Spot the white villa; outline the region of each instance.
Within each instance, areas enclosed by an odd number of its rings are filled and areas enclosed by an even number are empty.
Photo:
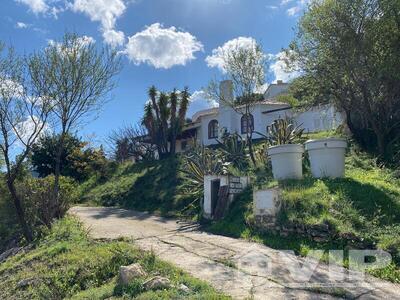
[[[221,129],[224,128],[231,133],[237,132],[245,138],[248,128],[252,128],[256,132],[266,134],[267,128],[274,120],[287,116],[293,119],[295,123],[305,129],[305,132],[315,132],[333,129],[342,124],[344,119],[343,115],[332,106],[324,106],[314,107],[308,110],[300,112],[294,111],[289,104],[277,101],[277,96],[284,94],[287,91],[289,84],[278,80],[276,84],[270,84],[264,94],[264,99],[255,105],[252,109],[250,117],[247,118],[230,107],[221,103],[219,107],[203,110],[194,114],[192,118],[192,122],[186,125],[181,135],[177,141],[176,150],[180,152],[184,151],[189,143],[195,140],[200,144],[209,145],[217,144],[216,140],[222,132]],[[226,99],[233,96],[233,90],[231,81],[222,81],[220,89]],[[253,133],[253,138],[257,139],[261,137],[259,134]]]

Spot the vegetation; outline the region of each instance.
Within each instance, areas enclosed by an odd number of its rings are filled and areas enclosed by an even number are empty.
[[[180,157],[172,157],[158,161],[142,162],[136,164],[129,162],[118,165],[109,176],[107,182],[100,181],[94,176],[80,186],[79,191],[82,200],[86,203],[109,206],[115,205],[133,209],[144,210],[159,213],[165,215],[196,215],[200,210],[199,203],[189,211],[183,211],[194,199],[192,193],[186,186],[187,182],[183,180],[183,175],[180,171],[184,166]]]
[[[358,0],[354,1],[340,0],[312,1],[309,8],[299,22],[297,36],[286,52],[291,59],[291,65],[301,69],[304,76],[296,80],[292,88],[294,95],[304,103],[312,104],[319,103],[332,103],[345,112],[348,126],[357,141],[366,148],[377,152],[381,158],[392,160],[399,144],[400,132],[400,76],[398,71],[400,67],[399,50],[400,33],[399,20],[400,2],[387,0]]]
[[[78,181],[82,181],[86,179],[97,170],[102,169],[107,162],[104,152],[102,148],[96,149],[87,146],[89,144],[76,137],[66,133],[64,140],[64,145],[61,157],[61,163],[62,167],[60,171],[60,175],[70,177]],[[52,135],[47,134],[39,138],[33,146],[32,150],[32,154],[30,158],[33,169],[38,172],[40,177],[44,177],[55,173],[57,154],[60,137],[59,135]]]
[[[24,204],[17,192],[15,184],[18,177],[24,167],[25,160],[29,156],[32,146],[45,129],[47,119],[49,115],[51,106],[48,98],[42,94],[38,94],[32,87],[31,83],[33,75],[27,64],[31,63],[31,59],[26,60],[17,55],[11,46],[5,51],[5,45],[0,42],[0,151],[5,164],[5,179],[10,199],[13,203],[18,221],[25,237],[30,242],[33,238],[33,233],[27,222],[24,210]]]
[[[30,249],[10,258],[0,265],[0,299],[104,299],[112,297],[116,299],[136,298],[141,299],[174,299],[181,298],[204,299],[229,299],[218,293],[205,283],[191,277],[179,269],[156,258],[154,254],[140,251],[127,241],[122,240],[110,242],[104,241],[96,241],[89,238],[87,233],[75,219],[68,217],[56,222],[50,231]],[[147,273],[147,277],[140,277],[127,286],[120,286],[117,281],[118,270],[121,265],[128,265],[134,263],[139,263]],[[146,291],[140,286],[149,276],[160,275],[168,278],[174,286],[168,289],[154,291]],[[178,289],[180,284],[186,285],[190,291],[185,292]]]
[[[296,127],[291,121],[289,118],[282,119],[280,118],[276,120],[271,124],[267,128],[267,137],[266,135],[267,140],[270,145],[277,145],[292,144],[295,140],[300,138],[304,131],[304,129],[300,129],[300,125]]]
[[[92,40],[79,37],[75,34],[66,33],[61,42],[53,42],[42,51],[32,55],[29,65],[34,89],[39,95],[48,97],[51,101],[51,115],[54,122],[54,129],[59,130],[58,144],[55,157],[53,202],[57,205],[59,189],[59,179],[61,175],[62,160],[66,139],[73,129],[82,124],[84,118],[87,122],[89,117],[97,112],[108,98],[110,92],[115,86],[114,78],[120,70],[121,66],[120,58],[115,51],[111,51],[107,48],[97,49]]]
[[[248,147],[251,160],[255,165],[256,161],[252,145],[252,137],[254,129],[254,121],[251,114],[255,105],[263,97],[259,94],[255,93],[265,82],[265,69],[267,61],[266,57],[260,45],[254,41],[252,47],[242,47],[238,44],[234,47],[222,54],[223,66],[226,79],[231,80],[222,82],[212,80],[205,91],[208,98],[217,101],[222,105],[228,106],[234,110],[240,115],[247,120],[244,134],[246,134],[246,142]]]
[[[386,268],[371,272],[377,276],[395,282],[400,282],[400,242],[399,238],[400,198],[400,182],[396,171],[386,168],[378,164],[377,160],[359,149],[353,145],[346,158],[346,177],[335,179],[316,179],[311,177],[308,162],[305,163],[305,178],[301,180],[274,181],[269,173],[258,174],[253,187],[278,187],[282,189],[282,207],[278,220],[278,225],[285,227],[299,225],[309,229],[313,226],[324,225],[330,228],[327,241],[315,242],[307,235],[290,234],[286,236],[281,235],[277,232],[264,232],[254,226],[254,217],[252,211],[252,190],[248,189],[235,200],[226,217],[222,220],[209,225],[208,230],[216,233],[253,240],[278,249],[290,249],[301,255],[306,255],[309,249],[342,249],[346,250],[350,247],[369,247],[383,249],[390,252],[394,259],[393,264]],[[316,137],[322,137],[320,132]]]
[[[152,144],[156,146],[159,156],[162,157],[168,156],[169,154],[174,155],[176,151],[176,141],[177,137],[181,132],[186,120],[186,113],[188,108],[190,95],[187,87],[179,93],[175,88],[171,93],[158,92],[155,86],[150,87],[148,92],[150,100],[146,105],[142,123],[146,128]]]
[[[128,125],[124,126],[112,131],[112,133],[107,137],[108,144],[111,149],[111,157],[118,162],[123,162],[129,160],[135,159],[137,161],[146,161],[155,159],[157,147],[150,142],[146,128],[141,124],[137,124],[136,126]]]

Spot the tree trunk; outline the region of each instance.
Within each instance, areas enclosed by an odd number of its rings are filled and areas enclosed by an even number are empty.
[[[33,235],[31,229],[27,223],[26,220],[25,213],[20,200],[19,195],[18,197],[15,187],[14,182],[11,178],[7,180],[7,185],[14,204],[18,218],[20,224],[23,232],[23,234],[28,242],[31,242],[33,239]]]
[[[253,146],[252,139],[252,130],[251,132],[247,134],[247,137],[250,157],[252,162],[255,167],[256,164],[256,159],[255,159]]]
[[[386,144],[385,139],[386,141],[384,134],[383,134],[379,131],[375,131],[375,133],[377,140],[378,152],[381,157],[381,158],[385,159],[386,157]]]
[[[58,200],[59,192],[59,180],[61,173],[61,161],[62,155],[64,148],[65,132],[62,132],[60,136],[60,140],[59,142],[57,151],[55,169],[54,174],[54,178],[53,199],[53,206],[54,216],[58,218],[60,217],[59,206],[59,198]]]

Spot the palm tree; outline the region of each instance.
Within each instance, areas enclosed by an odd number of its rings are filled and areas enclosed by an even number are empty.
[[[161,157],[171,154],[175,154],[176,150],[175,146],[177,137],[181,132],[185,123],[185,118],[189,103],[190,94],[187,87],[182,92],[178,92],[175,88],[171,93],[158,92],[154,85],[149,88],[148,92],[150,100],[145,106],[142,123],[146,128],[152,141],[152,143],[156,145],[160,156]]]

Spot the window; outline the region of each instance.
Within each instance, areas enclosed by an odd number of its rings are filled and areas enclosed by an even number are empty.
[[[217,138],[218,136],[218,121],[216,120],[212,120],[209,122],[208,129],[208,138],[210,139]]]
[[[252,115],[250,114],[246,115],[243,115],[241,119],[241,133],[244,134],[251,132],[254,130],[254,119]]]

